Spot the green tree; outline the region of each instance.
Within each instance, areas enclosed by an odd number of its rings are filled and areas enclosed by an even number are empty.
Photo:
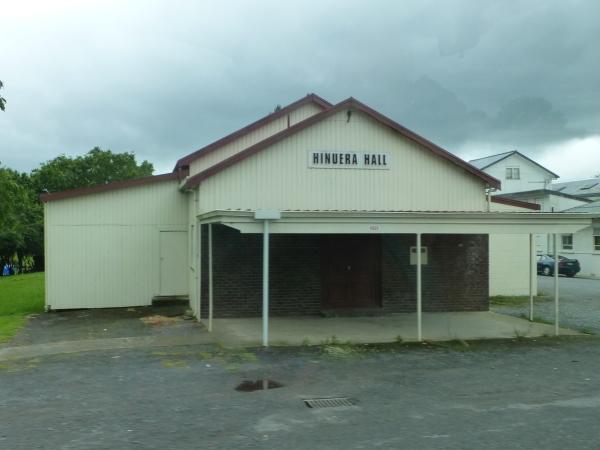
[[[6,101],[1,95],[0,97],[0,110],[5,111],[5,107]],[[3,84],[1,80],[0,81],[0,89],[4,88],[3,87]]]
[[[31,191],[27,187],[27,174],[21,174],[8,168],[0,167],[0,264],[9,261],[16,257],[20,259],[28,252],[28,248],[39,236],[39,226],[41,207],[34,198]]]
[[[37,169],[32,171],[31,178],[33,188],[39,193],[47,191],[54,192],[109,183],[115,181],[137,178],[152,175],[153,165],[146,160],[138,164],[133,153],[114,153],[110,150],[105,150],[95,147],[86,154],[73,158],[61,155],[43,164]]]

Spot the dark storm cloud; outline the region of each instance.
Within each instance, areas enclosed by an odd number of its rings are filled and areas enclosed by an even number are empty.
[[[471,109],[455,94],[428,77],[423,77],[409,84],[404,102],[397,106],[397,118],[408,126],[421,132],[433,140],[454,145],[469,141],[489,140],[511,146],[538,144],[584,135],[586,130],[570,127],[564,113],[555,109],[547,99],[540,97],[515,97],[501,104],[498,111],[487,113],[482,110]]]
[[[10,7],[0,42],[0,79],[5,82],[6,113],[0,113],[0,161],[24,171],[62,152],[79,154],[97,145],[119,151],[132,150],[167,171],[177,158],[309,92],[315,92],[335,102],[352,95],[453,151],[474,142],[485,142],[500,148],[526,147],[533,151],[569,138],[600,134],[600,89],[596,86],[600,63],[596,47],[600,34],[595,22],[600,15],[599,2],[522,1],[500,2],[449,1],[445,2],[275,2],[94,2],[87,4],[65,0],[56,0],[52,8]]]

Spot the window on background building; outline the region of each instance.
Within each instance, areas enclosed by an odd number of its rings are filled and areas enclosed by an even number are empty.
[[[510,167],[506,168],[506,179],[509,180],[519,180],[520,178],[520,169],[517,167]]]
[[[593,238],[594,250],[596,251],[600,251],[600,228],[594,228],[593,231]]]
[[[563,234],[562,237],[562,249],[565,250],[572,250],[573,248],[573,234]]]

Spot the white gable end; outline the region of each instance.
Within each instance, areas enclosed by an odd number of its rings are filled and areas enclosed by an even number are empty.
[[[345,109],[269,147],[202,181],[199,187],[199,213],[220,209],[253,209],[272,208],[284,210],[429,210],[484,211],[486,206],[484,191],[485,182],[386,126],[377,122],[365,114],[355,111],[349,121]],[[310,154],[315,151],[337,153],[356,152],[361,155],[365,153],[387,155],[389,168],[382,170],[370,170],[363,168],[310,168]]]
[[[207,154],[193,161],[190,165],[190,175],[194,175],[208,168],[265,139],[318,113],[322,112],[322,108],[313,103],[309,103],[300,106],[288,114],[266,124],[261,127],[246,134],[214,151]]]
[[[554,175],[542,167],[517,154],[514,154],[501,160],[482,170],[493,176],[501,181],[502,185],[501,193],[507,193],[543,189],[555,178]],[[514,177],[518,173],[518,178]],[[509,174],[508,169],[511,169]]]

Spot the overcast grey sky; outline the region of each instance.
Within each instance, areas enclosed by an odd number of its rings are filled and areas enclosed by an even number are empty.
[[[26,171],[59,154],[83,154],[94,146],[132,152],[154,163],[157,172],[170,171],[177,159],[270,112],[312,91],[335,103],[351,95],[466,159],[518,148],[568,179],[588,177],[600,173],[600,1],[422,1],[169,1],[0,0],[0,79],[5,83],[6,113],[0,113],[0,160],[4,165]]]

